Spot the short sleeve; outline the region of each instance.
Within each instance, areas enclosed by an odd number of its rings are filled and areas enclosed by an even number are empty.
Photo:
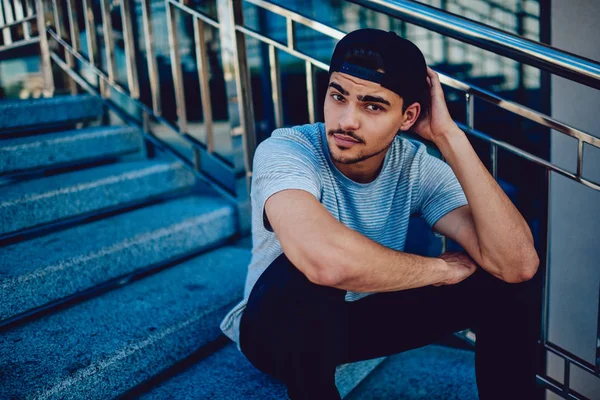
[[[264,227],[271,232],[272,230],[264,212],[264,206],[269,197],[278,192],[289,189],[297,189],[307,191],[320,201],[321,185],[319,174],[318,163],[315,153],[310,148],[303,144],[295,141],[276,137],[272,137],[259,144],[254,157],[251,194],[253,211],[258,212],[263,216]]]
[[[417,208],[419,213],[431,229],[437,221],[449,212],[455,209],[468,204],[465,194],[459,182],[450,166],[446,163],[438,158],[427,153],[425,145],[420,145],[415,158],[418,164],[418,192]]]

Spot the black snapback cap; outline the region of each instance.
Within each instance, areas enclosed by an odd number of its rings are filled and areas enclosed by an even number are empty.
[[[427,67],[425,59],[421,51],[414,43],[399,36],[393,32],[367,28],[350,32],[337,43],[332,56],[329,71],[329,76],[334,72],[345,73],[363,79],[378,83],[402,97],[417,97],[428,87],[427,76]],[[347,56],[354,50],[361,49],[376,52],[383,58],[383,72],[357,65],[346,61]]]

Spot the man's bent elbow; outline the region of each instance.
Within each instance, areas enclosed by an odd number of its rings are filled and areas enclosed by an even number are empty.
[[[340,274],[332,268],[328,268],[326,269],[322,269],[313,274],[313,279],[309,278],[310,281],[319,285],[331,287],[337,287],[342,281]]]
[[[527,260],[521,261],[519,267],[514,269],[512,273],[505,275],[503,280],[509,283],[520,283],[528,281],[532,279],[536,275],[540,262],[538,256],[534,250],[527,258]]]
[[[307,275],[307,277],[311,282],[319,285],[331,287],[335,287],[343,281],[344,277],[342,273],[342,269],[337,265],[320,260],[320,261],[313,263],[313,267],[310,276]]]

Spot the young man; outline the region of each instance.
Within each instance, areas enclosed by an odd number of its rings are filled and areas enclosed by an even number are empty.
[[[421,51],[413,44],[391,32],[365,29],[350,33],[337,44],[331,61],[329,85],[324,106],[325,122],[276,130],[256,151],[252,186],[253,228],[253,255],[247,278],[244,299],[225,318],[220,327],[257,368],[285,382],[290,399],[340,399],[333,377],[338,364],[380,357],[419,347],[459,330],[474,328],[477,334],[476,373],[480,399],[532,399],[535,386],[535,351],[539,325],[538,306],[527,282],[535,275],[539,262],[528,225],[480,161],[466,137],[450,117],[437,74],[427,67]],[[432,229],[459,243],[468,253],[445,253],[435,259],[403,252],[410,215],[420,215]],[[448,164],[428,154],[423,144],[396,135],[409,129],[437,145]]]

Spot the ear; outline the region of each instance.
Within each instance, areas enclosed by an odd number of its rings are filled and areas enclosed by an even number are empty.
[[[404,113],[402,117],[403,121],[400,127],[400,131],[405,131],[409,129],[417,120],[419,116],[421,111],[421,105],[417,102],[415,102],[409,106]]]

